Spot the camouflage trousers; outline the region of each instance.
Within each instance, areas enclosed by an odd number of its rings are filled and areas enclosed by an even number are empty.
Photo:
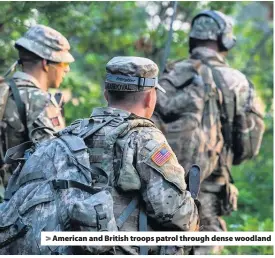
[[[214,193],[201,191],[199,195],[199,199],[201,203],[201,213],[200,220],[201,230],[199,231],[209,231],[216,232],[227,231],[226,222],[219,216],[221,209],[220,204],[221,206],[220,195],[220,194],[216,192]],[[194,254],[197,255],[218,254],[222,251],[223,247],[221,246],[195,246],[194,249]]]

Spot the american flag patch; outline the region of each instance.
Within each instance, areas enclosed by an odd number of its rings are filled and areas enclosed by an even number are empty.
[[[171,158],[172,154],[169,150],[167,146],[165,145],[163,145],[160,149],[153,154],[151,158],[153,162],[159,166],[162,166],[164,164]]]

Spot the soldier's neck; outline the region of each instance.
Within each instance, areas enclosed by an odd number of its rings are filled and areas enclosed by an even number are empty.
[[[23,73],[24,72],[30,75],[36,79],[39,83],[39,85],[35,85],[43,91],[46,92],[48,91],[48,79],[46,75],[42,72],[40,70],[32,69],[23,69]]]
[[[132,106],[117,104],[118,105],[114,104],[109,104],[108,106],[112,108],[115,108],[124,110],[134,114],[141,117],[148,118],[147,111],[145,109],[138,106]]]

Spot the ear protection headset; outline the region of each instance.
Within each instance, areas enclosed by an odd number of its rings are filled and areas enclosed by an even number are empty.
[[[232,33],[231,28],[228,28],[226,22],[223,17],[222,17],[216,12],[211,10],[207,10],[201,12],[193,18],[191,26],[193,27],[194,23],[194,22],[198,17],[203,16],[207,16],[211,18],[216,22],[219,27],[220,32],[219,33],[217,36],[217,40],[220,48],[223,49],[228,50],[234,47],[236,43],[236,38]]]

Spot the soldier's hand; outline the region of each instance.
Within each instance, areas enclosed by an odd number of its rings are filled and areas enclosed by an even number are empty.
[[[191,232],[195,232],[199,231],[200,227],[200,221],[199,223],[200,220],[198,216],[198,219],[195,223],[194,221],[190,224],[189,231]]]
[[[189,231],[193,232],[201,230],[200,229],[200,215],[201,205],[199,200],[195,199],[194,201],[196,205],[198,213],[197,216],[197,220],[195,221],[194,219],[193,223],[190,224],[190,226]]]
[[[237,203],[239,192],[237,188],[236,189],[235,185],[231,184],[229,186],[229,202],[232,206],[233,211],[236,211],[237,209]]]

